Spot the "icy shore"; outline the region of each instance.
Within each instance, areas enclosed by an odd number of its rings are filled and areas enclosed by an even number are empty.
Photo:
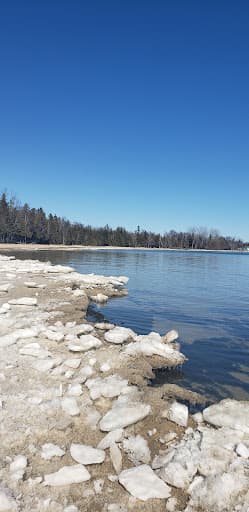
[[[191,417],[187,406],[167,395],[167,386],[163,388],[148,388],[146,379],[157,366],[177,366],[186,360],[179,349],[176,330],[161,336],[156,332],[140,337],[133,330],[104,323],[88,323],[85,318],[90,301],[105,302],[109,297],[125,295],[127,278],[77,274],[73,269],[32,260],[19,260],[6,256],[0,256],[0,461],[0,511],[49,512],[126,512],[130,511],[209,512],[247,512],[249,507],[249,403],[226,399]]]

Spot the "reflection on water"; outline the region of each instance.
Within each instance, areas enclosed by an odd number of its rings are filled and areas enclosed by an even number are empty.
[[[208,395],[212,398],[231,396],[249,399],[249,384],[248,380],[249,350],[249,254],[241,254],[206,252],[136,251],[101,250],[103,251],[35,251],[28,253],[16,253],[17,257],[49,260],[53,263],[72,265],[78,272],[111,275],[127,275],[130,279],[128,287],[129,293],[128,297],[112,299],[104,306],[91,308],[92,319],[98,312],[98,319],[105,318],[110,321],[133,328],[136,332],[143,334],[153,330],[163,333],[172,328],[179,330],[182,350],[188,358],[180,378],[172,376],[172,381]],[[163,374],[159,374],[157,382],[163,381]]]

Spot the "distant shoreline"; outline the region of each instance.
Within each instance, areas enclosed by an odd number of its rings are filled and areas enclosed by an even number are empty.
[[[5,243],[7,244],[0,243],[0,250],[7,251],[44,251],[48,250],[61,251],[61,250],[68,251],[79,251],[90,250],[94,251],[101,250],[132,250],[130,251],[138,250],[145,251],[143,250],[154,251],[165,251],[180,252],[184,251],[189,252],[209,252],[232,253],[249,253],[249,251],[243,250],[206,249],[166,248],[155,248],[141,247],[107,246],[93,246],[73,245],[71,246],[59,244],[58,245],[46,244],[13,244]]]

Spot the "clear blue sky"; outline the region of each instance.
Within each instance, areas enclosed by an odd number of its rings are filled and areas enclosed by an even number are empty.
[[[20,200],[75,220],[99,226],[107,223],[112,226],[121,225],[134,230],[138,224],[143,228],[161,231],[199,226],[218,228],[222,233],[249,238],[249,0],[169,0],[0,0],[0,190],[6,188],[17,195]]]

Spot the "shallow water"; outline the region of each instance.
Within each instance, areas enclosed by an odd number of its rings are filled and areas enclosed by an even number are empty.
[[[241,399],[249,399],[249,254],[243,253],[193,252],[179,251],[99,250],[101,251],[37,251],[12,253],[21,258],[34,258],[73,266],[78,272],[111,275],[127,275],[130,279],[128,286],[129,292],[128,297],[112,299],[106,306],[91,308],[89,315],[94,318],[99,315],[110,321],[129,327],[142,334],[155,330],[162,334],[173,328],[179,331],[182,350],[188,358],[182,369],[174,373],[159,371],[155,383],[174,382],[205,394],[213,399],[229,396]]]

